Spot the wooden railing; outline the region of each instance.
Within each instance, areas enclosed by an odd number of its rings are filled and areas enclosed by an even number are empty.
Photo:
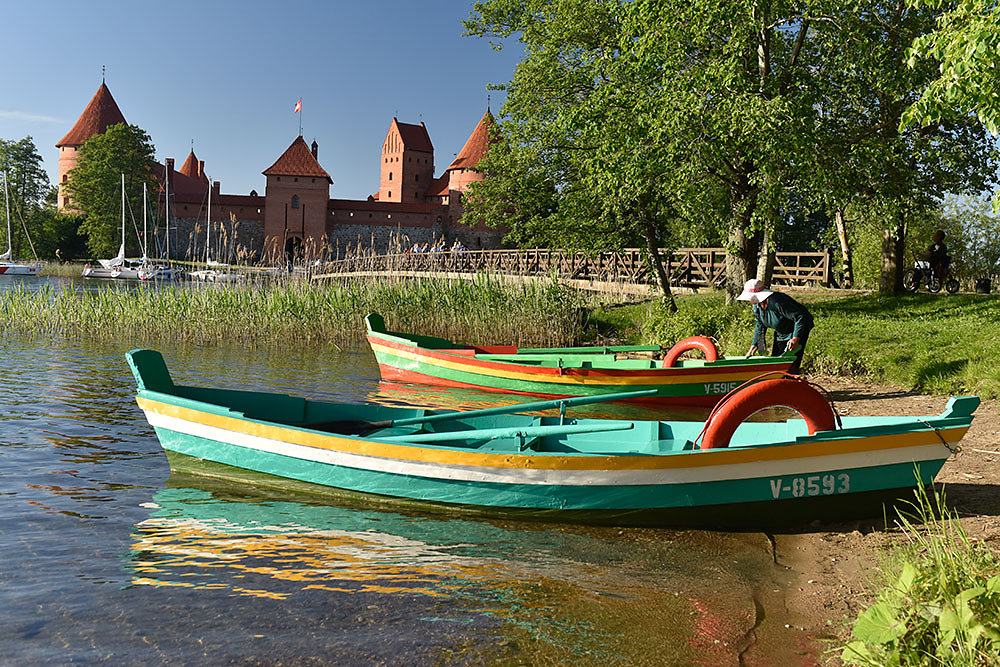
[[[612,283],[652,284],[656,282],[643,250],[633,249],[590,255],[582,252],[542,249],[522,250],[469,250],[388,254],[368,254],[328,263],[315,273],[317,278],[364,273],[395,273],[473,274],[486,273],[522,276],[552,276],[560,279]],[[674,287],[722,287],[725,282],[725,250],[721,248],[684,248],[662,253],[663,264]],[[830,252],[777,252],[772,285],[830,286],[832,277]]]

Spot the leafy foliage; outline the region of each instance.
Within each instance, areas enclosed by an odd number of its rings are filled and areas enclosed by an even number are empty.
[[[901,127],[913,125],[922,126],[933,125],[956,110],[975,115],[995,137],[1000,131],[1000,98],[996,95],[1000,85],[1000,9],[995,2],[984,0],[964,0],[949,4],[941,0],[907,0],[908,4],[948,9],[937,17],[935,30],[919,36],[913,42],[907,61],[910,67],[917,67],[928,61],[937,63],[939,75],[927,86],[919,100],[909,107],[901,120]]]
[[[66,187],[74,207],[79,209],[85,217],[79,229],[86,236],[88,249],[95,256],[115,255],[120,243],[121,215],[121,175],[125,176],[127,210],[141,210],[143,182],[153,192],[157,186],[154,156],[155,149],[147,133],[136,125],[119,124],[109,127],[103,134],[95,134],[80,147],[77,166],[69,172]]]
[[[42,159],[31,137],[28,136],[16,141],[0,139],[0,173],[6,175],[11,220],[12,238],[11,242],[14,258],[33,253],[29,241],[40,239],[45,222],[54,214],[54,205],[48,197],[50,188],[48,177],[42,165]],[[6,224],[5,220],[2,233],[6,245]],[[5,195],[0,191],[0,198]]]
[[[841,658],[846,664],[875,666],[945,664],[954,666],[996,664],[1000,661],[1000,557],[982,542],[972,543],[956,517],[946,506],[943,496],[937,493],[931,499],[923,487],[919,487],[911,511],[899,511],[897,523],[908,539],[896,546],[879,569],[877,576],[878,600],[859,616],[853,627],[853,640],[842,649]]]

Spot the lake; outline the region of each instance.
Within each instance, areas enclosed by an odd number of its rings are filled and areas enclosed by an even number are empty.
[[[0,401],[0,664],[417,664],[802,664],[807,637],[784,624],[782,591],[788,575],[773,564],[769,539],[763,534],[601,527],[477,518],[355,495],[333,500],[248,486],[191,465],[174,471],[134,400],[135,386],[123,354],[144,341],[105,343],[65,338],[4,337],[0,342],[4,387]],[[382,385],[369,350],[290,346],[285,350],[228,346],[159,346],[178,382],[291,393],[343,401],[484,406],[496,396]]]

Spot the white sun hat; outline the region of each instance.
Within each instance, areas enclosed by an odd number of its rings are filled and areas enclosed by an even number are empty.
[[[739,300],[748,301],[752,303],[759,303],[767,299],[773,292],[766,288],[762,281],[758,279],[751,279],[746,282],[743,292],[736,298]]]

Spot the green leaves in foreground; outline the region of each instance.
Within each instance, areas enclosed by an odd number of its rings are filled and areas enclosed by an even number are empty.
[[[909,540],[894,550],[880,569],[878,578],[884,584],[876,602],[859,616],[853,627],[853,640],[842,649],[841,660],[850,665],[1000,665],[1000,557],[981,542],[972,542],[953,514],[946,508],[940,494],[930,498],[921,488],[912,514],[900,512],[897,522]]]

